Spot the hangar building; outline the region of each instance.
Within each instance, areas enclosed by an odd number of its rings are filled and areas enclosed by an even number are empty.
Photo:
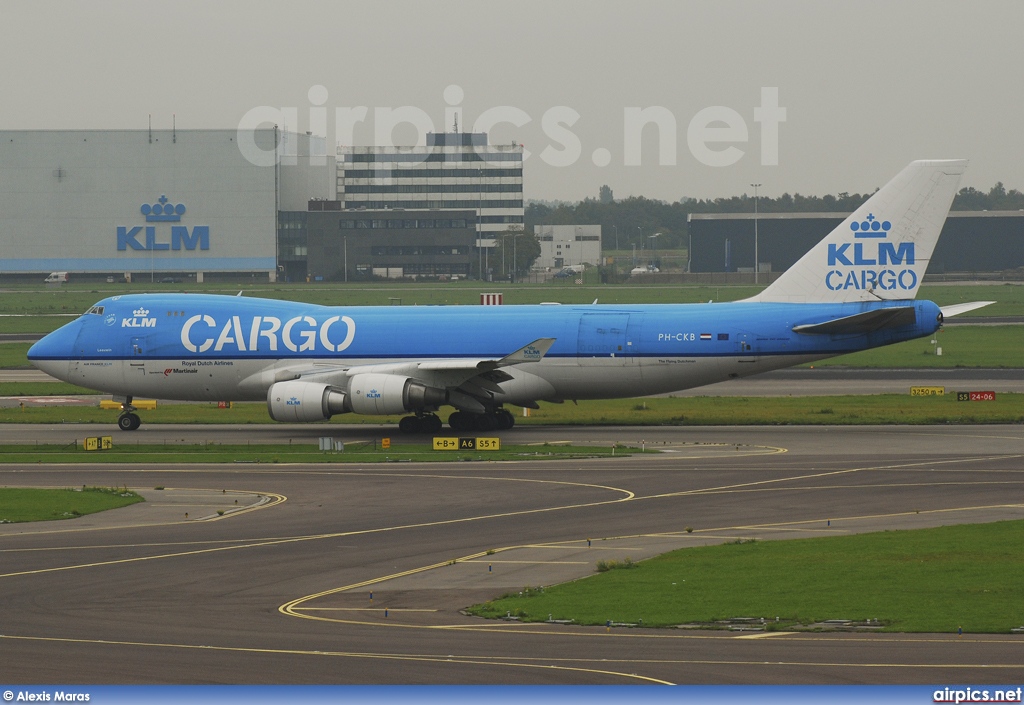
[[[950,211],[928,268],[928,274],[998,272],[1024,267],[1024,211]],[[688,221],[690,244],[690,273],[754,271],[754,213],[738,214],[689,214]],[[757,249],[761,272],[783,272],[847,217],[849,213],[760,213],[757,218]]]
[[[287,281],[320,280],[350,281],[374,278],[435,277],[446,279],[467,277],[478,254],[476,247],[476,210],[419,209],[341,210],[337,201],[310,201],[308,212],[280,212],[280,267]]]
[[[35,278],[57,270],[78,274],[154,278],[168,272],[202,281],[207,274],[260,274],[274,280],[277,274],[277,223],[279,211],[305,209],[308,199],[334,197],[335,159],[326,155],[322,139],[267,128],[243,134],[236,130],[0,131],[0,278]]]
[[[586,225],[549,225],[537,224],[534,230],[541,247],[541,254],[533,266],[548,268],[579,267],[583,265],[600,265],[602,242],[600,224]]]

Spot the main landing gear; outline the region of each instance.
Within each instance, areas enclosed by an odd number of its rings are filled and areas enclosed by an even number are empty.
[[[399,429],[402,433],[409,434],[433,434],[439,432],[442,428],[442,422],[436,415],[431,413],[404,417],[399,421]]]
[[[133,431],[138,429],[141,425],[141,419],[135,412],[136,408],[132,404],[132,397],[128,396],[122,406],[122,412],[118,419],[117,423],[120,430],[125,431]]]
[[[451,414],[448,421],[450,428],[454,431],[484,431],[507,430],[513,428],[516,418],[508,411],[504,409],[497,409],[489,413],[475,413],[456,411]]]
[[[513,414],[504,409],[497,409],[490,412],[478,413],[455,411],[449,416],[448,424],[452,431],[461,432],[485,432],[510,429],[514,426],[515,418]],[[440,419],[433,413],[424,413],[419,415],[403,417],[399,423],[399,431],[406,434],[436,434],[442,430],[443,425]]]

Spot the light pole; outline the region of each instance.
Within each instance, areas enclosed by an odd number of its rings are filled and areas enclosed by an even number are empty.
[[[754,212],[755,240],[755,262],[754,260],[755,285],[758,285],[759,281],[759,266],[758,243],[758,194],[757,189],[763,184],[759,183],[752,183],[751,185],[755,191],[755,208]]]
[[[516,260],[517,252],[517,247],[518,231],[513,231],[513,247],[512,268],[512,272],[510,280],[511,283],[515,283],[516,279],[517,269],[517,258]]]
[[[649,264],[651,265],[649,268],[657,266],[656,263],[657,257],[656,242],[656,238],[662,234],[664,234],[660,232],[647,236],[652,242],[650,250],[651,250]]]

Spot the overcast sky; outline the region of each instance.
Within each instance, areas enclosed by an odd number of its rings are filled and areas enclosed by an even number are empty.
[[[179,128],[236,128],[247,113],[261,106],[297,109],[299,130],[310,129],[310,88],[324,86],[330,139],[334,141],[336,109],[367,106],[367,121],[355,124],[354,144],[374,145],[374,123],[387,107],[413,106],[445,130],[446,87],[461,87],[462,126],[469,127],[488,109],[508,105],[525,125],[497,124],[491,142],[520,141],[530,153],[524,175],[526,198],[574,200],[596,196],[602,183],[611,186],[617,198],[638,194],[670,201],[748,193],[756,181],[764,194],[862,192],[881,186],[911,159],[966,158],[972,160],[962,184],[987,189],[997,181],[1024,191],[1024,3],[1008,0],[973,2],[752,2],[567,2],[519,0],[512,2],[239,2],[127,1],[59,2],[4,0],[0,37],[2,129],[144,129],[151,113],[154,127],[169,128],[174,113]],[[662,119],[675,119],[675,149],[659,149],[657,126],[646,126],[639,165],[626,165],[627,109],[653,107]],[[778,123],[777,164],[765,163],[766,121],[754,121],[764,88],[776,88],[786,121]],[[731,140],[690,147],[688,134],[727,123],[692,121],[701,115],[732,119]],[[405,123],[391,133],[398,145],[416,140],[417,129]],[[563,124],[544,127],[544,115]]]

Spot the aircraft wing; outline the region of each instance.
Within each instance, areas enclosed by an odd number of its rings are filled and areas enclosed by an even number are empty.
[[[538,362],[543,358],[554,343],[555,338],[540,338],[501,358],[456,359],[441,359],[368,364],[364,365],[334,366],[315,365],[301,369],[292,368],[278,372],[278,379],[303,379],[339,385],[344,385],[347,380],[355,375],[372,373],[411,377],[430,387],[449,390],[452,402],[461,408],[469,410],[484,409],[477,399],[488,399],[501,391],[499,383],[513,379],[502,367]]]

